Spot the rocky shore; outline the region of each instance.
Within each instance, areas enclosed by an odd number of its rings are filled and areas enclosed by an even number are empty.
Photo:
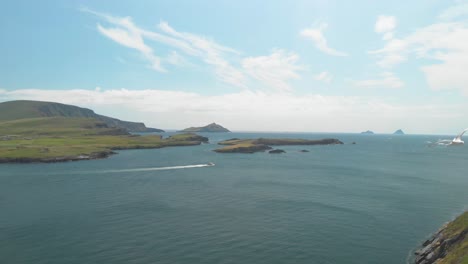
[[[468,263],[468,212],[466,212],[453,221],[445,225],[437,232],[422,244],[422,247],[414,252],[415,256],[414,264],[430,264],[434,263],[443,264],[461,264]]]
[[[213,150],[219,153],[247,153],[249,154],[257,152],[261,152],[272,149],[272,147],[266,145],[260,144],[252,145],[235,145],[231,147],[227,147]]]
[[[320,139],[318,140],[296,139],[280,139],[270,138],[248,139],[242,139],[235,138],[219,142],[218,145],[226,146],[213,151],[220,153],[250,153],[261,152],[272,149],[271,145],[272,146],[301,145],[329,145],[344,144],[340,140],[331,138]],[[280,151],[274,150],[271,154],[278,153],[282,153],[285,151]]]
[[[0,163],[50,163],[61,162],[76,161],[87,160],[102,159],[107,158],[112,155],[117,154],[116,152],[112,151],[102,151],[98,152],[94,152],[89,154],[78,155],[72,156],[64,156],[54,157],[40,158],[18,157],[16,158],[12,157],[4,158],[0,158]]]

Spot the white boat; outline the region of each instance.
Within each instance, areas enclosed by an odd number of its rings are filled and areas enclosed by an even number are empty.
[[[468,131],[468,128],[467,128],[454,138],[450,144],[451,145],[455,146],[456,145],[464,145],[464,141],[462,139],[462,135],[463,137],[464,133]]]
[[[212,162],[208,162],[207,165],[210,166],[214,166],[216,165]]]

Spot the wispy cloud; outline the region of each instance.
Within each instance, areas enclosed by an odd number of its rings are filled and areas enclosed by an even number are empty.
[[[200,58],[209,65],[213,66],[218,77],[223,81],[230,84],[246,88],[246,80],[244,74],[230,63],[226,58],[230,53],[239,54],[239,52],[231,48],[219,44],[213,40],[192,33],[178,32],[166,22],[161,22],[158,26],[160,30],[172,37],[188,45],[188,49],[181,49],[187,53],[187,54],[196,56]]]
[[[291,52],[287,53],[286,51],[277,49],[267,56],[250,57],[243,59],[242,66],[246,73],[256,79],[261,81],[278,90],[285,91],[290,91],[291,89],[287,81],[300,78],[299,71],[304,70],[303,66],[297,64],[299,57],[297,54]]]
[[[157,27],[158,31],[150,31],[137,26],[130,17],[118,17],[83,8],[82,11],[96,15],[111,26],[105,26],[98,23],[97,28],[100,33],[112,40],[126,47],[139,51],[155,71],[163,72],[167,71],[163,63],[179,66],[186,66],[190,64],[185,56],[196,58],[205,64],[210,66],[218,79],[225,83],[244,89],[249,89],[248,85],[252,80],[259,81],[271,88],[278,90],[287,90],[292,89],[287,81],[300,78],[299,71],[303,68],[297,64],[299,56],[295,53],[278,50],[273,51],[271,55],[254,57],[242,57],[240,52],[233,48],[222,45],[210,38],[200,35],[176,30],[164,21],[160,22]],[[175,49],[167,55],[159,57],[149,45],[147,41],[165,45]]]
[[[425,75],[428,83],[433,90],[452,89],[458,89],[468,96],[468,76],[464,69],[468,68],[468,36],[468,25],[464,22],[440,22],[418,29],[411,34],[401,39],[392,39],[381,49],[369,52],[376,56],[378,65],[385,68],[392,68],[410,59],[425,59],[425,65],[420,68]],[[435,63],[428,63],[426,59],[438,61]]]
[[[383,39],[385,40],[389,40],[393,38],[394,34],[394,32],[393,32],[397,25],[397,22],[396,17],[392,16],[382,15],[378,16],[378,17],[374,27],[374,29],[376,33],[383,34]]]
[[[314,78],[315,80],[322,81],[328,84],[331,83],[331,82],[333,78],[332,74],[328,73],[330,72],[324,71],[314,76]]]
[[[141,53],[146,60],[150,62],[151,68],[157,71],[162,72],[167,72],[161,65],[161,59],[154,55],[153,49],[146,45],[141,35],[138,31],[133,31],[125,30],[118,28],[105,28],[98,24],[97,27],[98,31],[105,36],[124,46],[137,50]],[[129,23],[132,23],[130,19],[127,18]]]
[[[450,7],[442,12],[439,16],[440,19],[445,20],[451,20],[459,18],[465,16],[463,17],[467,17],[468,15],[468,3],[461,3],[454,6]]]
[[[373,79],[354,81],[354,85],[358,87],[380,88],[400,88],[404,86],[404,82],[399,79],[394,73],[390,72],[384,72],[380,74],[381,78],[377,79]]]
[[[325,38],[324,33],[328,26],[326,23],[322,23],[317,26],[319,27],[314,27],[303,29],[300,33],[300,35],[306,38],[311,40],[315,43],[316,48],[325,53],[334,56],[348,56],[348,54],[344,52],[339,51],[328,46],[327,39]]]

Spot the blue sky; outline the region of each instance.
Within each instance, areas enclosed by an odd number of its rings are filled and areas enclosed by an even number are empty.
[[[463,72],[468,65],[468,2],[442,0],[408,1],[305,1],[2,1],[0,11],[0,58],[0,101],[27,99],[56,101],[94,108],[97,112],[125,119],[140,120],[152,126],[164,128],[181,128],[215,121],[233,130],[358,132],[369,129],[379,132],[391,132],[399,128],[411,133],[455,133],[467,126],[468,75]]]

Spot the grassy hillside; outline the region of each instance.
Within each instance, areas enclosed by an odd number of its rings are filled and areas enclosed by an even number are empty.
[[[102,121],[92,118],[43,117],[0,122],[0,162],[46,162],[102,158],[112,154],[112,150],[143,148],[159,148],[171,146],[188,146],[197,145],[207,141],[207,138],[192,134],[183,134],[164,139],[158,135],[150,135],[144,136],[130,135],[127,131],[120,128],[110,127]]]
[[[29,118],[48,117],[58,116],[67,117],[95,117],[96,114],[91,110],[74,106],[56,103],[36,101],[30,101],[23,100],[19,101],[12,101],[0,103],[0,121],[5,121]]]
[[[468,212],[465,212],[454,220],[446,225],[429,239],[423,243],[422,247],[415,252],[416,258],[414,263],[419,264],[430,264],[434,263],[441,264],[468,264]]]
[[[116,127],[123,128],[131,132],[163,132],[162,130],[158,129],[147,128],[144,123],[123,121],[118,119],[113,118],[96,114],[93,110],[76,106],[50,102],[19,100],[20,101],[13,101],[0,103],[0,122],[5,121],[11,121],[21,119],[25,119],[49,117],[81,118],[92,118],[97,119],[105,123],[110,127]]]
[[[449,247],[448,250],[447,255],[438,262],[440,264],[468,264],[468,212],[466,212],[460,216],[452,222],[448,224],[447,228],[444,230],[444,234],[447,238],[451,238],[453,239],[460,236],[464,236]]]

